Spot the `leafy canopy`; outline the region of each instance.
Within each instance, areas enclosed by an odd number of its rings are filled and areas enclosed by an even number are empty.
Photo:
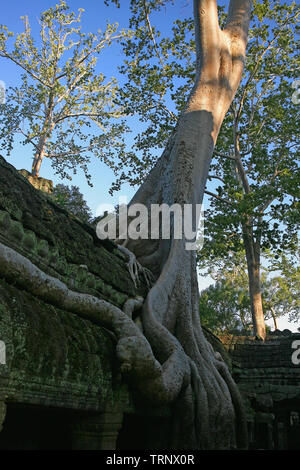
[[[84,9],[79,9],[78,14],[72,13],[64,0],[55,6],[50,8],[40,15],[40,37],[34,37],[27,17],[23,17],[24,31],[16,36],[10,48],[9,44],[14,36],[5,26],[0,26],[0,57],[15,63],[22,72],[20,86],[8,87],[6,105],[0,105],[0,148],[10,155],[16,135],[24,145],[31,144],[35,157],[46,157],[51,159],[52,166],[59,175],[70,179],[70,171],[76,173],[78,166],[83,170],[90,184],[91,178],[87,167],[92,155],[110,165],[113,159],[124,153],[124,134],[127,128],[122,118],[122,108],[114,103],[119,89],[115,78],[107,79],[104,73],[96,73],[97,62],[102,51],[114,43],[131,35],[127,30],[117,31],[118,24],[107,24],[105,31],[98,30],[96,34],[81,32],[81,19]]]
[[[252,327],[252,320],[250,310],[250,301],[248,283],[247,266],[245,260],[245,254],[229,253],[227,257],[220,259],[210,266],[209,274],[216,282],[200,293],[199,308],[201,323],[217,334],[241,331],[250,332]],[[269,254],[269,269],[264,268],[261,277],[261,286],[265,320],[276,319],[285,316],[291,322],[299,323],[300,315],[300,272],[299,263],[295,263],[289,256],[283,255],[279,261]]]

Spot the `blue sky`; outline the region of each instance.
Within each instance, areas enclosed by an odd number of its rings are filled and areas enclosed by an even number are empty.
[[[92,180],[94,187],[90,188],[87,183],[84,176],[81,172],[74,176],[71,183],[67,180],[60,180],[51,167],[50,161],[46,159],[43,162],[40,175],[46,178],[53,180],[55,184],[62,182],[66,184],[78,185],[94,214],[98,205],[105,202],[115,202],[117,195],[112,199],[108,194],[113,176],[112,171],[105,165],[99,161],[93,160],[89,170],[93,176]],[[72,11],[76,11],[80,8],[85,8],[82,19],[82,30],[88,32],[95,32],[99,29],[105,29],[107,20],[111,22],[118,22],[121,27],[127,27],[128,15],[127,9],[123,8],[120,10],[113,6],[108,8],[104,6],[104,2],[93,0],[86,1],[78,0],[72,0],[67,3]],[[28,15],[33,34],[38,33],[39,29],[37,20],[42,12],[59,2],[55,2],[50,0],[31,0],[26,3],[20,0],[14,0],[5,3],[2,7],[1,23],[7,26],[10,31],[19,32],[23,31],[23,24],[19,17]],[[104,53],[97,65],[97,72],[104,72],[107,77],[117,76],[117,67],[121,62],[122,59],[120,49],[116,47],[113,53]],[[24,168],[30,170],[32,154],[32,147],[28,146],[24,147],[16,144],[9,160],[13,165],[19,169]],[[0,79],[6,83],[6,87],[15,86],[19,81],[18,79],[20,74],[19,69],[12,63],[6,60],[1,60],[0,65]],[[132,188],[124,187],[123,192],[129,196],[134,192]]]
[[[94,215],[96,215],[97,207],[101,204],[108,203],[117,204],[120,195],[126,196],[129,201],[134,194],[136,189],[131,187],[127,184],[123,185],[122,190],[111,197],[108,192],[114,177],[112,171],[105,165],[98,160],[93,159],[89,169],[92,176],[93,188],[89,187],[81,171],[72,177],[72,182],[60,179],[54,172],[49,161],[45,159],[42,165],[40,175],[53,180],[54,184],[62,183],[75,185],[79,187]],[[69,0],[67,3],[72,11],[76,12],[80,8],[86,9],[82,16],[82,28],[84,32],[96,32],[99,28],[105,30],[107,20],[112,23],[118,22],[120,28],[128,28],[129,10],[130,0],[120,0],[121,8],[117,9],[113,4],[107,8],[102,0]],[[38,19],[41,13],[60,1],[48,0],[11,0],[7,2],[2,2],[1,9],[1,23],[7,26],[9,30],[17,33],[23,31],[23,24],[20,17],[27,15],[34,35],[39,31]],[[169,5],[167,9],[154,16],[153,21],[161,30],[168,30],[176,18],[182,19],[192,14],[192,0],[176,0],[173,6]],[[121,80],[117,68],[122,62],[122,55],[121,50],[117,44],[102,54],[98,62],[96,72],[102,72],[108,77],[115,76]],[[24,168],[31,170],[32,148],[16,144],[12,153],[8,160],[12,164],[18,169]],[[4,59],[0,59],[0,80],[4,81],[7,87],[19,85],[20,70],[12,63]],[[202,278],[198,280],[200,291],[212,282],[211,278]],[[293,325],[289,325],[283,320],[279,320],[279,328],[297,328]],[[140,125],[137,120],[133,120],[133,133],[138,130]],[[228,4],[228,1],[221,1],[220,4]],[[130,142],[134,135],[128,137]]]
[[[126,195],[129,201],[136,190],[128,185],[124,185],[120,193],[116,193],[113,197],[109,196],[108,192],[114,177],[112,171],[100,161],[93,159],[89,168],[92,175],[93,188],[89,187],[81,171],[74,175],[71,183],[67,180],[62,181],[53,171],[49,160],[45,159],[42,164],[40,175],[53,180],[55,184],[60,183],[78,185],[94,215],[98,206],[103,203],[117,204],[119,195]],[[114,23],[119,23],[119,28],[128,28],[129,10],[129,0],[121,0],[121,9],[116,8],[113,4],[107,8],[102,0],[69,0],[67,3],[72,11],[76,12],[80,7],[85,9],[82,18],[82,31],[87,32],[96,32],[99,28],[104,31],[107,21]],[[1,23],[7,26],[9,30],[17,33],[23,31],[23,24],[20,17],[27,15],[31,26],[33,35],[38,35],[39,30],[38,19],[42,12],[58,3],[52,0],[30,0],[26,2],[19,0],[12,0],[1,5]],[[175,18],[189,16],[192,12],[192,0],[178,0],[174,6],[169,6],[167,10],[156,15],[155,22],[160,28],[167,28],[171,26]],[[119,46],[115,45],[105,51],[100,57],[96,67],[96,72],[102,72],[108,77],[115,76],[121,81],[117,68],[122,62],[122,54]],[[29,171],[31,167],[32,151],[32,146],[25,147],[17,144],[8,160],[18,169],[25,168]],[[20,72],[17,66],[4,59],[0,59],[0,80],[5,81],[6,87],[18,85]],[[133,125],[133,132],[138,129],[139,124],[136,120]]]

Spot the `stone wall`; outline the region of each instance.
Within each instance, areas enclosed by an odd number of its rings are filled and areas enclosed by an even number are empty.
[[[0,339],[6,345],[6,364],[0,364],[0,427],[4,424],[4,430],[0,435],[5,441],[5,414],[7,423],[15,406],[44,407],[40,409],[60,409],[86,412],[72,423],[72,448],[114,448],[124,411],[131,412],[133,408],[127,385],[123,383],[115,360],[115,339],[113,334],[94,322],[63,310],[57,305],[49,304],[26,290],[26,286],[20,285],[18,278],[7,275],[3,278],[0,265]],[[0,156],[0,242],[26,258],[45,273],[60,280],[71,290],[95,296],[121,308],[129,298],[146,295],[147,287],[143,280],[137,285],[133,282],[127,266],[127,257],[110,241],[101,241],[97,238],[94,227],[85,224],[55,204],[49,196],[35,189],[29,182]]]
[[[280,449],[300,449],[300,423],[296,424],[300,414],[300,364],[295,364],[292,360],[292,355],[295,350],[292,346],[295,341],[300,341],[300,333],[291,333],[286,330],[282,333],[278,332],[268,337],[265,342],[258,341],[253,338],[227,335],[220,338],[232,361],[232,374],[243,396],[247,408],[250,444],[253,448]]]

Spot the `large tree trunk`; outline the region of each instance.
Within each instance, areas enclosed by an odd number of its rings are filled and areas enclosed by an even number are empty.
[[[143,331],[151,346],[156,358],[162,366],[162,374],[156,378],[143,381],[142,392],[155,401],[162,403],[175,403],[172,448],[190,448],[215,449],[246,446],[246,425],[239,393],[226,367],[204,337],[199,318],[199,294],[197,281],[195,252],[186,250],[185,241],[172,238],[168,240],[126,240],[124,245],[135,254],[141,264],[156,273],[157,278],[144,303],[142,315]],[[231,103],[240,81],[243,68],[250,13],[250,0],[231,0],[226,30],[221,31],[218,24],[216,0],[195,0],[194,4],[197,56],[197,68],[196,81],[185,109],[171,138],[162,156],[132,200],[129,205],[138,203],[146,205],[150,211],[151,204],[201,204],[214,147],[223,119]],[[130,354],[125,340],[119,349],[119,358],[124,361]]]
[[[39,140],[38,144],[37,144],[32,166],[32,170],[31,172],[34,177],[39,177],[40,168],[46,153],[46,143],[50,136],[55,126],[55,124],[52,119],[53,108],[54,104],[54,99],[52,89],[49,94],[48,104],[45,113],[45,118]]]

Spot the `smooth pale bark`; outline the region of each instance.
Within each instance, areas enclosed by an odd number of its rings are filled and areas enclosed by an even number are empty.
[[[49,136],[54,128],[54,123],[52,122],[49,129],[48,128],[48,121],[46,120],[43,130],[38,143],[36,152],[33,161],[32,168],[32,172],[31,172],[33,176],[39,177],[40,168],[43,160],[46,154],[46,148],[47,136]]]
[[[260,235],[257,233],[257,239],[255,240],[252,227],[253,221],[250,216],[247,221],[242,223],[242,232],[246,255],[248,275],[248,279],[250,302],[253,327],[253,335],[265,341],[266,331],[263,308],[260,280]],[[236,175],[239,182],[244,191],[245,195],[249,195],[251,190],[245,170],[242,163],[240,151],[239,135],[237,131],[238,122],[236,118],[234,128],[234,141],[235,151],[234,156],[236,168]]]
[[[266,332],[263,309],[261,289],[260,282],[260,270],[257,264],[251,261],[248,264],[249,281],[250,301],[254,336],[264,340],[266,336]]]
[[[46,116],[43,124],[42,131],[40,136],[39,141],[36,147],[36,152],[33,160],[32,169],[32,176],[39,177],[40,168],[46,153],[46,143],[54,128],[55,124],[52,119],[54,104],[54,100],[52,90],[49,95],[48,103],[46,112]]]
[[[41,151],[37,151],[34,157],[33,161],[31,174],[36,177],[39,177],[40,168],[45,154],[45,150],[44,149]]]

